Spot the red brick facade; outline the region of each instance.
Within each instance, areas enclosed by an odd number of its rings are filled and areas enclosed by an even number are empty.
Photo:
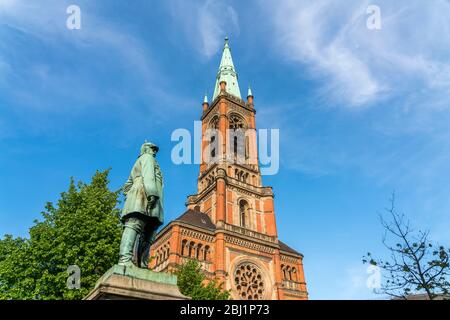
[[[257,158],[257,144],[253,96],[249,96],[246,102],[226,92],[226,82],[220,83],[221,92],[211,104],[204,102],[202,117],[202,161],[199,174],[197,194],[189,196],[186,204],[188,211],[162,229],[151,249],[151,256],[155,257],[149,266],[155,271],[166,271],[190,258],[199,260],[208,276],[224,281],[226,289],[231,289],[233,299],[308,299],[303,267],[303,255],[297,252],[278,240],[274,206],[274,195],[271,187],[263,186]],[[236,133],[239,128],[245,133],[245,138],[236,142],[236,138],[230,134]],[[221,134],[213,138],[208,134],[208,129],[217,129]],[[215,161],[207,160],[207,156],[214,157]],[[240,153],[241,161],[236,161]]]

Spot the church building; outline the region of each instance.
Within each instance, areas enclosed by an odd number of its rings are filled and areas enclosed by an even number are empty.
[[[232,299],[258,300],[265,299],[308,299],[303,267],[303,255],[280,240],[277,231],[273,189],[269,186],[263,186],[257,156],[258,152],[257,147],[254,98],[249,88],[245,102],[242,98],[238,83],[238,76],[234,66],[228,41],[226,37],[212,99],[209,105],[206,95],[202,107],[202,161],[200,165],[197,186],[197,193],[189,196],[186,203],[187,211],[164,227],[158,234],[149,254],[154,257],[150,264],[151,269],[157,271],[168,271],[190,259],[198,260],[207,276],[224,282],[224,288],[230,290]]]

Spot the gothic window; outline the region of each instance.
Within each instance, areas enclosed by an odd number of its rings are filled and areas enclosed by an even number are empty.
[[[247,226],[248,222],[248,216],[249,206],[247,202],[248,201],[242,200],[239,203],[239,209],[240,221],[240,225],[245,228]]]
[[[210,122],[209,125],[209,129],[211,129],[213,130],[210,139],[209,143],[210,147],[210,156],[211,158],[215,158],[216,154],[216,150],[215,145],[217,137],[216,139],[216,137],[218,133],[219,125],[219,119],[216,115]]]
[[[212,129],[216,129],[216,131],[219,127],[219,118],[216,116],[211,120],[209,128],[210,127]]]
[[[211,158],[214,158],[216,154],[216,149],[212,147],[211,148]],[[213,145],[215,141],[216,136],[215,138],[214,134],[212,137],[211,135],[210,144],[211,145]]]
[[[233,139],[232,153],[236,159],[239,155],[239,157],[246,157],[247,153],[248,153],[247,148],[245,137],[245,130],[247,126],[244,119],[240,116],[236,114],[231,114],[229,117],[229,130],[230,128]]]
[[[236,287],[237,292],[240,298],[246,300],[260,300],[264,299],[265,285],[262,274],[260,270],[257,266],[252,263],[243,263],[236,268],[234,275],[234,283]]]
[[[229,128],[234,130],[241,129],[245,129],[246,127],[245,121],[244,121],[242,117],[236,114],[232,114],[229,118]]]
[[[210,248],[207,244],[207,246],[205,246],[204,251],[204,255],[203,260],[208,261],[209,261],[210,257]]]
[[[195,243],[194,242],[190,242],[189,246],[189,250],[188,255],[190,258],[194,258]]]
[[[181,249],[181,255],[184,256],[187,254],[187,241],[185,238],[182,242]]]
[[[166,253],[166,257],[169,258],[170,252],[170,242],[167,243]]]
[[[202,250],[202,244],[198,244],[197,247],[196,254],[196,258],[197,260],[201,260],[202,258],[201,254]]]
[[[296,268],[294,266],[292,269],[292,280],[294,281],[298,281],[297,272]]]

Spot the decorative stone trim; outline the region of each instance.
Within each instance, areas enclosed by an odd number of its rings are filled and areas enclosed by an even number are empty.
[[[277,241],[276,237],[269,236],[252,230],[235,225],[234,225],[226,223],[224,225],[224,229],[230,231],[237,233],[239,233],[246,236],[269,242],[276,243],[277,243]]]
[[[281,261],[288,262],[286,263],[299,264],[301,262],[300,259],[288,256],[281,254],[280,257]]]
[[[233,277],[233,281],[237,291],[237,295],[244,300],[261,300],[264,298],[266,287],[261,271],[258,266],[250,262],[246,262],[240,264],[234,271]]]
[[[225,235],[225,241],[229,243],[233,244],[250,249],[270,254],[274,254],[275,250],[272,248],[259,244],[249,241],[247,241],[242,239],[227,235]]]
[[[172,234],[172,232],[168,232],[166,233],[156,241],[152,244],[152,248],[158,248],[171,238]]]
[[[181,235],[186,236],[200,240],[212,243],[214,241],[214,237],[203,233],[183,228],[182,230],[181,228]]]
[[[256,291],[251,289],[250,292],[258,294],[257,299],[269,300],[273,298],[272,294],[274,290],[273,280],[270,275],[270,271],[256,258],[242,256],[237,258],[232,261],[229,270],[230,277],[228,282],[232,289],[232,299],[248,299],[248,295],[242,296],[243,291],[247,286],[242,286],[243,282],[250,280],[255,286],[257,284]],[[242,278],[242,266],[244,267],[244,272],[250,266],[250,273],[244,277],[244,281]],[[237,270],[241,270],[241,272],[238,274]]]

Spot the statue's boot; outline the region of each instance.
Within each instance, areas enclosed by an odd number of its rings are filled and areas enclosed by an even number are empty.
[[[150,248],[153,243],[154,243],[156,236],[156,231],[157,227],[155,225],[151,224],[147,224],[146,228],[142,235],[142,239],[139,244],[138,251],[139,263],[139,267],[142,268],[148,269],[150,254]]]
[[[149,258],[150,254],[151,241],[147,240],[145,240],[140,243],[139,254],[139,267],[142,268],[148,269]]]
[[[125,227],[122,235],[120,247],[119,258],[119,265],[132,266],[134,265],[132,261],[133,257],[133,252],[136,240],[136,239],[138,235],[137,231],[129,227]]]

